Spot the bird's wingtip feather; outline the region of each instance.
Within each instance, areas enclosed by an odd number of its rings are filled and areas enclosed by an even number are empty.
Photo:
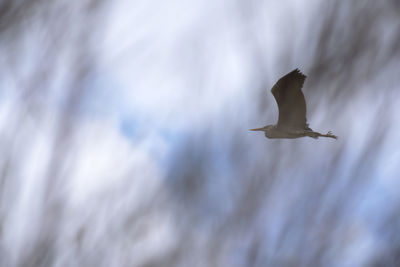
[[[300,69],[298,68],[297,68],[293,71],[298,73],[300,73],[298,74],[304,75]]]
[[[307,76],[303,74],[301,70],[298,68],[297,68],[293,70],[293,72],[300,75],[304,78],[308,77]]]

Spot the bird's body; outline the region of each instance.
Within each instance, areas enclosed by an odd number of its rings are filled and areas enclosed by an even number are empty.
[[[316,139],[319,137],[328,137],[336,139],[338,138],[330,132],[326,134],[322,134],[318,132],[315,132],[308,126],[306,118],[306,104],[304,96],[301,90],[305,80],[306,76],[301,73],[298,69],[296,69],[279,79],[277,83],[272,87],[271,92],[274,96],[278,105],[279,113],[278,123],[275,125],[268,125],[261,128],[251,129],[251,131],[264,131],[267,138],[288,138],[290,139],[308,136]]]

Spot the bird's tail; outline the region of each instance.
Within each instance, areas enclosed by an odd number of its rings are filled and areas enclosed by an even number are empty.
[[[327,134],[320,134],[322,133],[312,131],[307,134],[308,136],[314,138],[314,139],[318,139],[318,137],[326,137],[336,139],[338,139],[338,137],[332,134],[333,133],[329,131]]]

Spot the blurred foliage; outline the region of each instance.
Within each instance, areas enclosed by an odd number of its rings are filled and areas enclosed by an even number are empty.
[[[105,152],[113,168],[103,175],[112,177],[114,184],[76,206],[72,178],[80,162],[86,140],[82,136],[82,120],[87,102],[101,91],[101,85],[91,89],[93,77],[107,75],[109,70],[118,67],[104,60],[100,47],[106,40],[107,23],[113,4],[109,1],[0,1],[0,36],[2,89],[0,141],[0,266],[327,266],[398,266],[400,262],[400,245],[398,212],[400,203],[399,189],[391,188],[400,172],[391,162],[398,162],[398,75],[400,51],[400,6],[398,0],[313,2],[285,1],[289,16],[295,2],[301,7],[307,4],[313,7],[302,32],[283,17],[276,22],[278,34],[269,38],[277,40],[275,54],[265,48],[263,27],[269,25],[267,1],[223,3],[231,23],[237,37],[237,54],[244,54],[251,66],[244,98],[235,97],[210,117],[201,108],[192,114],[204,114],[206,123],[187,122],[188,127],[177,134],[175,129],[162,129],[171,134],[166,154],[154,156],[157,166],[127,160],[127,170],[122,172],[124,162],[113,161],[122,150],[112,142],[111,150],[87,156],[90,168],[99,168],[94,158]],[[247,132],[247,124],[264,123],[265,117],[274,118],[269,91],[275,79],[298,66],[308,75],[304,90],[312,128],[329,128],[340,136],[337,142],[321,140],[270,140]],[[196,101],[206,95],[204,87],[218,80],[209,72],[220,68],[212,59],[198,58],[203,65],[192,64],[191,51],[182,50],[191,43],[178,44],[183,54],[171,55],[173,61],[182,60],[177,76],[186,85],[193,84]],[[148,138],[158,146],[149,129],[138,131],[132,146],[137,149],[147,145]],[[132,62],[134,84],[139,82],[141,76],[148,75],[156,80],[153,70],[143,65],[137,70]],[[106,130],[100,128],[89,135],[95,147],[106,145]],[[140,43],[129,47],[147,60],[148,47]],[[146,25],[129,25],[133,32],[139,27],[150,30],[155,17],[146,19]],[[192,45],[206,57],[208,51],[194,39]],[[169,108],[185,114],[184,105]],[[163,65],[162,58],[148,57],[158,65]],[[148,4],[137,1],[131,4],[139,9]],[[148,110],[156,116],[162,117],[160,110]],[[103,178],[82,176],[100,183]],[[35,171],[39,161],[46,171]],[[164,23],[173,25],[174,17]],[[245,74],[246,68],[240,65],[240,72]],[[150,179],[157,175],[156,183]]]

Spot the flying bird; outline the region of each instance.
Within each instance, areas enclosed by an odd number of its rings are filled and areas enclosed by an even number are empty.
[[[306,104],[302,89],[306,76],[298,69],[296,69],[279,79],[276,84],[272,87],[271,91],[278,105],[279,113],[278,121],[276,125],[268,125],[262,128],[250,129],[250,131],[264,131],[267,138],[290,138],[290,139],[308,136],[316,139],[319,137],[327,137],[337,139],[337,137],[330,132],[323,134],[313,131],[308,125],[306,117]]]

